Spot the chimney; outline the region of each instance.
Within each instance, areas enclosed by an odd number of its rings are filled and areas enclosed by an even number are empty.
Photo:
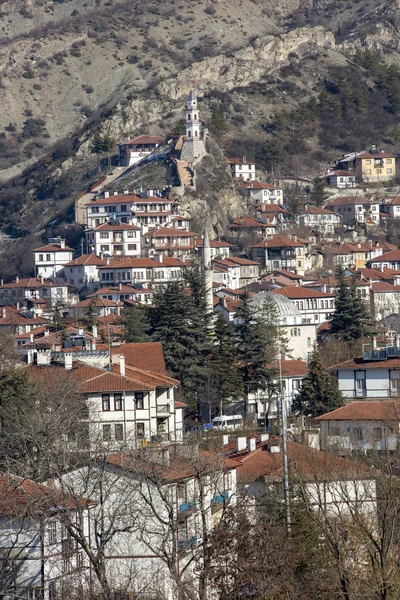
[[[40,277],[40,282],[43,286],[44,280],[44,278],[42,274]]]
[[[32,350],[28,350],[27,353],[27,364],[29,365],[33,363],[33,354]]]
[[[245,437],[237,437],[236,442],[236,451],[238,452],[246,449],[247,443],[247,438]]]
[[[49,336],[49,332],[50,333],[48,329],[47,328],[44,332],[44,337]]]
[[[247,443],[248,452],[254,452],[256,449],[256,439],[253,437],[248,439],[248,445]]]
[[[118,191],[114,191],[113,195],[116,196],[118,195]]]
[[[19,281],[19,276],[16,276],[15,281],[17,284]]]
[[[222,445],[224,446],[228,444],[229,442],[229,436],[228,434],[224,434],[222,440]]]
[[[372,348],[374,352],[377,348],[377,340],[375,335],[374,334],[371,338]]]
[[[119,362],[120,374],[121,376],[125,376],[126,375],[125,362],[125,356],[121,354],[119,357]]]
[[[61,249],[65,249],[65,239],[60,239],[60,247]]]
[[[64,356],[64,364],[65,370],[72,370],[73,362],[73,358],[72,353],[65,353]]]
[[[119,289],[121,292],[122,288],[122,284],[120,281],[119,285]]]
[[[380,269],[383,274],[384,270],[384,265],[385,264],[381,263],[380,268]]]
[[[3,307],[2,310],[2,318],[5,319],[6,317],[6,308]]]
[[[104,192],[104,198],[109,198],[110,194],[109,191],[105,191],[107,192]]]
[[[385,152],[384,149],[381,148],[380,151],[381,155],[382,154]]]
[[[395,345],[396,349],[400,349],[400,336],[397,332],[395,338]]]
[[[84,335],[84,329],[82,328],[78,328],[78,335],[80,336]]]
[[[260,435],[260,439],[259,437],[260,442],[265,442],[269,440],[269,434],[267,433],[263,433],[261,434]]]
[[[279,443],[269,442],[268,447],[269,452],[272,453],[280,453],[280,448]]]
[[[4,281],[2,278],[0,281],[0,285],[3,286],[4,285]]]
[[[130,194],[129,193],[129,190],[124,190],[123,194],[126,195]]]
[[[98,335],[97,327],[98,326],[94,325],[92,327],[92,335],[94,339],[97,339]]]
[[[30,333],[30,342],[33,343],[34,341],[34,334],[32,333]]]

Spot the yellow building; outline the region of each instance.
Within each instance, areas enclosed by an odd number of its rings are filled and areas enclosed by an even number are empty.
[[[396,177],[397,158],[396,154],[386,153],[383,149],[377,150],[376,146],[372,146],[370,150],[353,153],[344,156],[337,161],[334,168],[354,173],[358,176],[359,181],[370,183],[377,183],[391,180]]]

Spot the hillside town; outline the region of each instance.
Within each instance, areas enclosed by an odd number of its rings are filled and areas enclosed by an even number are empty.
[[[400,218],[400,192],[394,191],[399,157],[374,145],[342,156],[315,180],[288,184],[262,172],[255,161],[244,156],[225,157],[224,168],[244,207],[223,232],[209,222],[203,229],[179,200],[184,191],[200,189],[195,166],[208,155],[209,133],[201,119],[201,102],[192,88],[185,105],[185,134],[168,138],[142,131],[118,143],[114,166],[75,199],[75,222],[83,231],[78,245],[70,246],[62,235],[50,237],[33,250],[34,273],[0,282],[0,346],[1,350],[0,441],[0,596],[6,599],[199,600],[312,598],[302,592],[309,584],[321,598],[392,600],[400,581],[398,553],[399,518],[400,362],[400,249],[384,235]],[[162,161],[175,173],[175,186],[124,188],[124,176]]]

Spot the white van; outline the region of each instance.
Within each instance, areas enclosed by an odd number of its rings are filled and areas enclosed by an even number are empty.
[[[243,425],[243,417],[240,415],[221,415],[216,417],[212,421],[212,428],[216,430],[230,430],[241,429]]]

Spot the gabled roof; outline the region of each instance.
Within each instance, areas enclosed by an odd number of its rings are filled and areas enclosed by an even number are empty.
[[[257,190],[261,189],[276,190],[281,190],[282,188],[275,186],[271,184],[265,183],[258,180],[253,180],[250,182],[244,182],[239,185],[239,188],[244,189],[253,189]]]
[[[59,284],[55,283],[49,279],[31,278],[23,278],[1,285],[0,289],[15,288],[24,288],[33,289],[45,287],[67,287],[70,285],[64,282]]]
[[[377,293],[399,293],[400,295],[400,286],[396,286],[388,282],[381,281],[383,282],[372,283],[371,288],[372,292]]]
[[[269,366],[279,371],[280,365],[283,378],[284,377],[295,377],[306,376],[308,371],[307,368],[307,364],[305,361],[292,359],[285,359],[281,361],[276,360],[272,362]]]
[[[319,298],[326,299],[331,299],[335,297],[335,293],[327,293],[314,290],[300,286],[287,286],[272,290],[272,293],[281,295],[286,297],[292,300],[297,299]]]
[[[356,420],[391,421],[400,422],[400,402],[393,400],[384,400],[382,401],[356,401],[321,416],[316,419],[318,421],[341,420]]]
[[[378,200],[370,199],[364,197],[358,196],[349,196],[347,197],[340,197],[330,201],[327,206],[330,207],[346,205],[351,205],[378,204]]]
[[[122,223],[116,224],[104,223],[102,224],[97,226],[92,230],[95,231],[113,231],[136,230],[140,230],[141,228],[137,226],[129,225],[131,224]]]
[[[400,196],[398,195],[394,196],[389,196],[384,198],[383,201],[384,199],[383,205],[400,205]]]
[[[310,205],[309,205],[303,209],[300,209],[299,214],[300,215],[315,215],[319,214],[324,215],[333,215],[338,216],[337,214],[332,211],[328,210],[324,208]]]
[[[102,298],[97,296],[92,296],[78,303],[71,305],[70,309],[78,308],[82,308],[91,306],[98,307],[115,307],[120,306],[120,303],[106,298]]]
[[[59,245],[52,244],[48,244],[48,245],[34,249],[34,252],[73,252],[73,249],[67,246],[63,248]]]
[[[230,247],[233,245],[228,242],[217,240],[209,240],[210,246],[210,247],[215,248]],[[195,247],[198,247],[203,248],[204,244],[204,239],[202,238],[195,238],[194,243]]]
[[[147,235],[154,238],[161,237],[193,237],[197,235],[192,232],[184,230],[177,229],[173,228],[163,227],[162,228],[148,231]]]
[[[287,236],[283,234],[279,234],[273,236],[269,239],[262,240],[256,244],[251,246],[251,248],[258,248],[256,247],[264,248],[268,248],[291,247],[304,247],[304,243],[299,241],[295,241]]]
[[[355,173],[349,172],[351,171],[347,171],[336,169],[334,169],[327,173],[326,177],[333,176],[349,177],[355,179]]]
[[[130,145],[151,144],[159,144],[163,142],[165,138],[164,137],[156,136],[152,136],[144,134],[131,139],[131,140],[124,142],[119,143],[118,145]]]
[[[74,259],[66,264],[65,267],[80,266],[98,266],[106,264],[105,260],[99,257],[94,254],[84,254],[79,257]]]
[[[228,158],[228,162],[231,164],[238,165],[255,165],[255,161],[247,160],[246,156],[241,158]]]
[[[290,214],[291,211],[278,204],[266,204],[262,203],[256,207],[256,210],[265,214],[269,213],[274,214],[279,213],[286,214]]]
[[[385,262],[400,262],[400,250],[395,249],[397,250],[392,250],[380,256],[375,257],[370,259],[369,261],[370,263]]]
[[[260,228],[275,227],[275,225],[272,225],[259,220],[252,217],[246,216],[241,216],[234,219],[230,225],[230,229],[239,228]]]
[[[183,267],[184,263],[178,259],[169,257],[162,257],[162,263],[151,258],[116,257],[110,259],[108,264],[100,267],[100,269],[127,268],[148,268],[177,267]]]

